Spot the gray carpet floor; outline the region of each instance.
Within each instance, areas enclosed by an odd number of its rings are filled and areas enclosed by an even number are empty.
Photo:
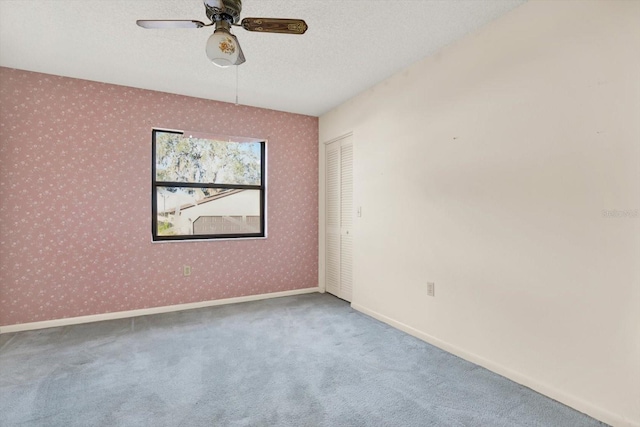
[[[41,330],[0,335],[0,426],[437,426],[603,426],[598,421],[498,375],[452,355],[351,309],[348,304],[325,293],[299,296]]]

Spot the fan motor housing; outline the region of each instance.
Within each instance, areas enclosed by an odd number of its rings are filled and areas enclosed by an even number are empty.
[[[213,22],[216,22],[222,20],[231,20],[231,23],[236,24],[239,20],[242,8],[242,0],[221,0],[224,7],[224,10],[214,7],[208,6],[205,2],[206,13],[207,17]]]

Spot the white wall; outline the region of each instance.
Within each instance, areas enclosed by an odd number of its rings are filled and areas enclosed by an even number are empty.
[[[352,131],[355,138],[355,204],[362,207],[362,218],[356,218],[353,306],[611,424],[640,426],[640,152],[640,1],[530,1],[476,33],[354,98],[320,118],[321,195],[324,183],[324,142]],[[426,297],[426,281],[435,281],[436,298]],[[321,243],[320,277],[323,281],[324,249]],[[323,237],[324,205],[321,199],[320,220]],[[617,210],[618,218],[605,217],[604,211]]]

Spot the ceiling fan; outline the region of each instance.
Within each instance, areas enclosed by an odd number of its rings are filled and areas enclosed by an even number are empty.
[[[230,32],[231,26],[237,26],[249,31],[291,34],[304,34],[308,27],[304,20],[296,19],[264,18],[245,18],[239,22],[242,5],[242,0],[203,0],[207,16],[211,22],[207,24],[196,20],[136,20],[137,25],[144,28],[151,29],[184,28],[198,28],[214,26],[215,30],[207,42],[206,53],[209,59],[216,65],[222,67],[228,67],[232,65],[239,65],[245,62],[245,58],[239,44],[237,37]]]

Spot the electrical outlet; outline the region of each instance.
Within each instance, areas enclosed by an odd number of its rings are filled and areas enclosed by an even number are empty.
[[[433,297],[435,296],[435,283],[433,282],[428,282],[427,285],[427,295]]]
[[[191,274],[191,268],[192,267],[184,265],[186,266],[183,266],[183,276],[190,276]]]

